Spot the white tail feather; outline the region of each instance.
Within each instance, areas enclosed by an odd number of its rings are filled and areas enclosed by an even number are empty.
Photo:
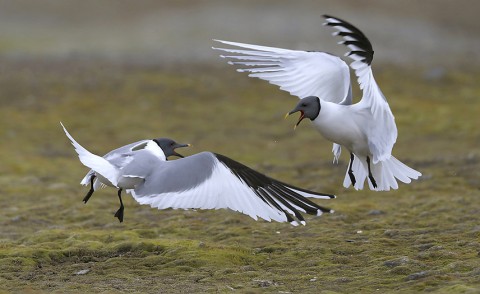
[[[410,183],[412,179],[418,179],[422,174],[404,164],[393,156],[388,159],[379,162],[375,164],[371,163],[371,168],[372,174],[377,184],[377,188],[374,188],[372,183],[368,178],[368,168],[366,160],[360,160],[356,155],[352,167],[353,173],[355,177],[356,183],[353,187],[357,190],[362,190],[364,186],[365,180],[367,180],[370,189],[377,191],[388,191],[391,189],[398,189],[397,179],[404,183]],[[348,174],[348,168],[343,183],[345,188],[350,187],[352,183]]]

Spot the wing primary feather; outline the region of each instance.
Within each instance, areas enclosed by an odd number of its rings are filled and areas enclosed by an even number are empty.
[[[263,198],[267,201],[268,201],[269,205],[277,209],[277,210],[285,212],[277,202],[263,189],[265,188],[260,188],[256,190],[256,193],[261,194]]]
[[[319,210],[323,212],[329,212],[332,210],[327,208],[320,206],[317,204],[293,191],[288,189],[283,186],[276,183],[273,186],[280,190],[291,198],[288,199],[298,206],[303,208],[308,214],[317,215],[318,211]]]
[[[288,188],[312,195],[311,197],[315,197],[315,195],[318,196],[327,197],[331,199],[337,198],[336,197],[336,196],[332,194],[325,193],[321,193],[308,190],[301,188],[279,181],[275,180],[275,182]]]
[[[342,44],[349,46],[355,46],[364,51],[363,52],[358,50],[354,50],[345,55],[347,56],[358,55],[364,57],[361,61],[371,66],[373,59],[374,52],[371,43],[367,37],[358,28],[347,22],[341,19],[327,15],[324,15],[327,21],[325,25],[333,27],[340,31],[334,34],[340,36],[345,40]]]
[[[267,204],[269,204],[267,200],[261,195],[256,191],[258,191],[258,187],[259,179],[254,176],[254,174],[251,174],[247,172],[241,170],[233,169],[229,168],[230,171],[238,178],[250,188],[251,188],[254,193]]]
[[[273,185],[269,187],[269,191],[273,192],[280,197],[284,198],[287,201],[293,206],[297,208],[297,210],[303,210],[302,212],[308,213],[309,214],[313,214],[313,213],[310,208],[287,192],[284,191],[278,187],[277,187]],[[315,209],[315,213],[316,215],[316,211]]]
[[[218,154],[214,154],[218,159],[229,168],[234,175],[241,180],[247,185],[254,191],[257,191],[259,188],[267,186],[271,180],[266,176],[255,171],[244,165],[225,156]],[[273,197],[281,202],[285,206],[293,212],[297,218],[301,217],[298,211],[294,208],[286,201],[277,195],[275,194],[271,197]],[[263,197],[259,197],[267,204],[268,204],[267,200]],[[260,193],[254,193],[258,196]]]
[[[269,192],[273,194],[272,196],[276,199],[278,200],[286,207],[295,215],[295,217],[301,221],[305,222],[304,218],[296,208],[294,208],[292,204],[286,200],[273,189],[272,188]]]
[[[356,27],[348,22],[339,18],[327,15],[323,15],[323,16],[327,21],[326,25],[329,26],[339,26],[349,30],[352,32],[357,34],[366,38],[362,31],[361,31]],[[338,22],[332,22],[328,20],[331,19],[336,21]]]
[[[287,221],[293,224],[295,221],[291,215],[277,203],[267,191],[262,188],[257,189],[257,193],[262,194],[263,197],[270,203],[269,205],[274,208],[277,209],[278,212],[280,212],[286,217]]]

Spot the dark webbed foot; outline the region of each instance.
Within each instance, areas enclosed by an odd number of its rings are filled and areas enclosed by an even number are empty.
[[[377,184],[376,181],[371,172],[370,163],[370,159],[367,155],[368,172],[368,177],[372,184],[374,188],[377,188]]]
[[[113,216],[118,218],[120,222],[123,222],[124,212],[124,207],[121,196],[122,189],[119,189],[118,191],[118,195],[120,202],[120,207],[115,214],[115,215]]]
[[[115,217],[117,217],[121,223],[122,221],[123,223],[124,211],[124,206],[121,206],[117,211],[114,216]]]
[[[97,176],[93,175],[90,178],[90,189],[86,195],[83,199],[82,201],[86,204],[94,192],[94,187],[93,189],[94,181],[96,177]]]

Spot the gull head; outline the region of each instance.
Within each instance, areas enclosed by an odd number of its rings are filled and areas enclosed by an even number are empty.
[[[177,156],[183,158],[185,157],[175,151],[176,148],[189,147],[192,145],[190,144],[182,144],[178,143],[171,139],[167,138],[156,138],[158,139],[153,139],[153,140],[162,150],[167,158],[170,156]]]
[[[301,99],[292,111],[288,112],[285,117],[286,118],[290,115],[297,112],[300,112],[301,114],[297,123],[295,124],[294,129],[299,125],[304,118],[309,118],[310,120],[314,120],[319,114],[321,107],[319,98],[315,96],[308,96],[308,97]]]

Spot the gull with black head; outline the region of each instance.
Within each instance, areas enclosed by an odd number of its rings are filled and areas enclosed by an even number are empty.
[[[113,150],[104,155],[102,158],[117,169],[121,170],[131,162],[132,158],[131,154],[143,150],[148,151],[160,161],[166,161],[171,156],[175,156],[183,158],[184,156],[176,152],[176,148],[188,147],[192,145],[188,144],[180,144],[169,138],[157,138],[155,139],[151,139],[143,140],[126,145]],[[85,185],[90,184],[90,189],[82,200],[86,204],[95,191],[102,187],[109,186],[119,188],[117,193],[120,203],[120,207],[117,211],[114,216],[118,218],[120,222],[123,222],[124,212],[124,205],[121,197],[121,193],[125,187],[116,186],[106,177],[92,168],[82,180],[80,184]],[[76,142],[67,131],[61,122],[61,124],[67,136],[71,141],[73,145],[77,148]]]
[[[190,144],[180,144],[169,138],[157,138],[155,139],[150,139],[138,141],[118,148],[107,153],[103,157],[112,164],[120,168],[121,168],[128,162],[127,157],[124,156],[125,154],[144,149],[150,150],[161,160],[167,160],[171,156],[175,156],[183,158],[181,154],[177,153],[175,149],[190,146]],[[102,183],[97,178],[94,170],[90,170],[81,181],[82,185],[90,185],[90,189],[82,200],[86,204],[94,192],[96,190],[102,187]],[[159,146],[161,150],[157,150]]]
[[[230,60],[229,64],[248,66],[239,72],[250,72],[249,76],[266,80],[301,99],[293,110],[286,114],[286,116],[300,111],[300,117],[295,127],[305,118],[311,120],[316,130],[333,143],[334,162],[339,160],[342,145],[350,152],[350,160],[343,184],[347,188],[351,185],[356,189],[363,189],[366,179],[370,189],[380,191],[398,188],[397,179],[405,183],[410,183],[412,179],[418,179],[421,173],[407,166],[392,156],[392,150],[397,138],[397,129],[393,115],[386,99],[375,81],[371,66],[374,52],[370,40],[357,28],[344,20],[324,14],[326,25],[337,29],[334,34],[343,37],[341,44],[346,45],[351,51],[345,54],[352,59],[350,66],[357,77],[363,96],[359,102],[353,104],[349,67],[340,57],[325,52],[292,50],[241,43],[215,40],[224,44],[242,48],[243,49],[212,48],[235,55],[220,56]]]
[[[124,148],[125,152],[118,152],[117,158],[121,158],[121,164],[114,164],[107,159],[91,153],[75,141],[64,127],[65,133],[70,140],[83,164],[93,170],[97,178],[102,184],[117,188],[119,197],[122,190],[132,194],[135,200],[141,204],[147,204],[154,208],[163,209],[169,208],[178,209],[229,209],[248,215],[257,221],[259,217],[268,221],[289,222],[293,225],[306,224],[301,212],[313,215],[320,215],[325,212],[333,213],[333,210],[319,205],[307,198],[332,199],[334,195],[306,190],[275,180],[223,155],[210,152],[203,152],[190,156],[172,161],[166,161],[165,156],[157,156],[165,151],[159,144],[146,145],[151,147],[137,149],[132,147]],[[123,221],[123,204],[117,213],[122,216],[119,220]]]

